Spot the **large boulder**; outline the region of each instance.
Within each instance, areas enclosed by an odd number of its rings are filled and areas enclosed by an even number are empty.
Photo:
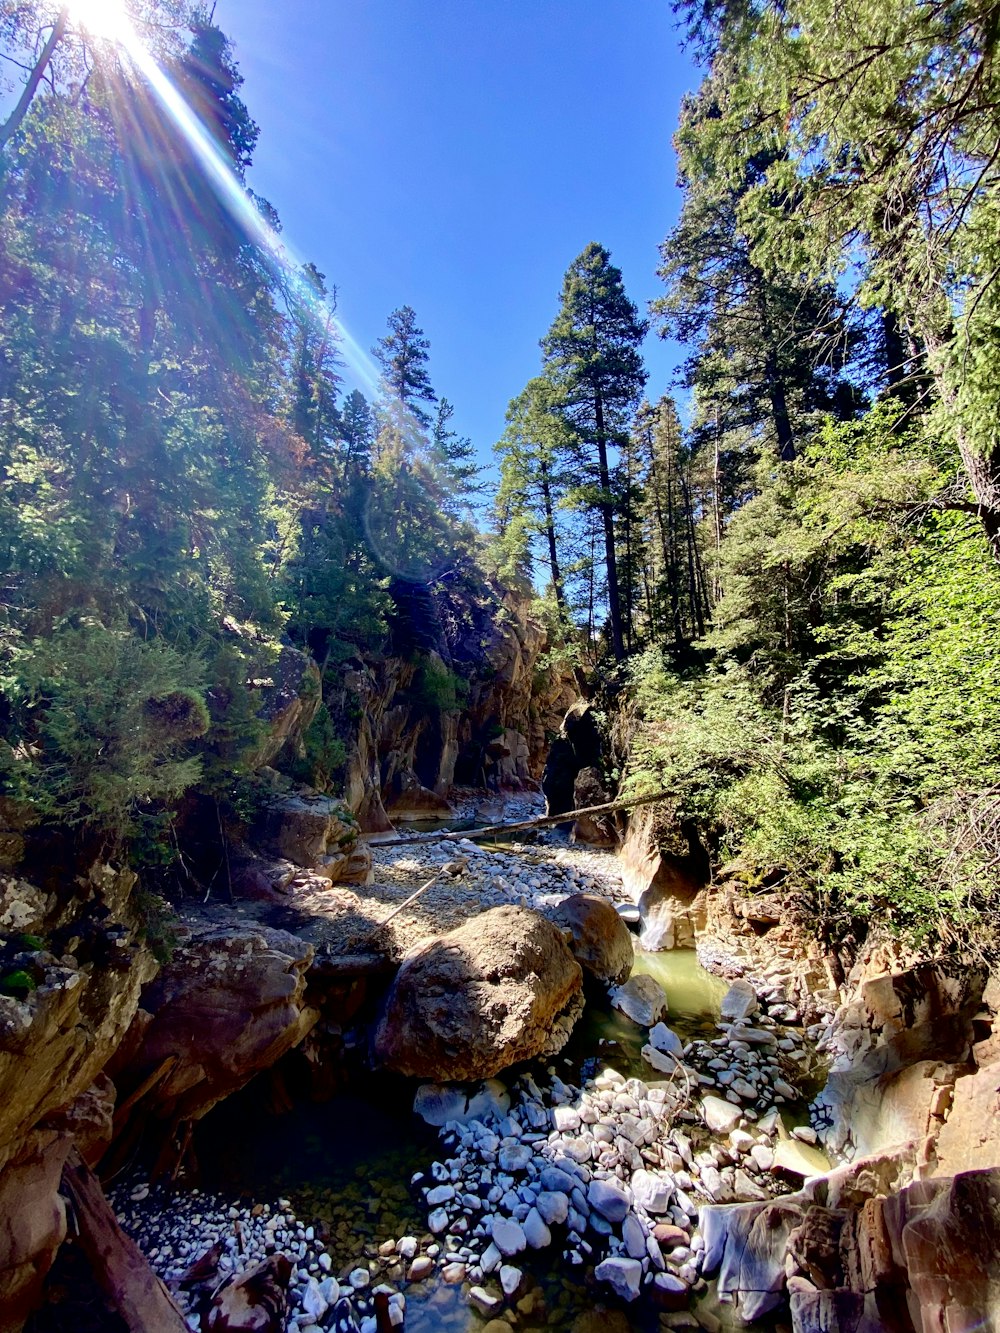
[[[652,1027],[668,1014],[668,1001],[662,986],[649,974],[639,973],[611,992],[612,1004],[634,1022],[644,1027]]]
[[[557,925],[528,909],[505,905],[476,916],[449,933],[426,942],[405,959],[391,989],[375,1035],[375,1053],[380,1064],[405,1075],[441,1081],[463,1081],[488,1078],[522,1060],[555,1053],[563,1047],[582,1008],[582,972]]]
[[[212,926],[196,931],[178,947],[172,958],[142,994],[140,1011],[112,1067],[120,1090],[125,1096],[151,1080],[150,1088],[138,1105],[139,1113],[173,1121],[198,1118],[302,1040],[319,1016],[305,1001],[306,973],[313,956],[313,946],[286,932],[259,925],[241,925]]]
[[[575,894],[565,900],[552,913],[552,919],[572,934],[570,949],[587,974],[604,984],[621,984],[630,975],[634,961],[634,949],[631,934],[621,917],[609,901],[596,895]]]
[[[334,883],[368,883],[371,870],[371,853],[367,846],[358,846],[360,827],[349,809],[340,802],[305,786],[289,794],[277,796],[269,803],[264,823],[264,840],[269,850],[296,866],[312,870]]]

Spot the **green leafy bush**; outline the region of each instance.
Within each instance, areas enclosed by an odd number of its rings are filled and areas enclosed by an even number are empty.
[[[631,688],[638,717],[630,747],[627,787],[633,791],[667,788],[675,794],[677,817],[695,821],[718,863],[738,856],[745,881],[783,885],[812,899],[819,923],[834,934],[852,922],[992,952],[1000,945],[1000,903],[995,884],[1000,797],[1000,572],[973,517],[933,505],[935,473],[927,459],[913,463],[912,447],[883,432],[879,411],[868,422],[826,431],[824,446],[760,479],[761,491],[734,520],[722,548],[723,595],[704,646],[714,655],[708,668],[685,676],[672,670],[664,654],[652,648],[631,665]]]
[[[51,638],[34,640],[14,651],[1,686],[14,705],[18,726],[15,746],[8,753],[5,774],[19,795],[31,801],[44,817],[70,825],[85,825],[119,840],[134,831],[139,806],[174,800],[199,779],[202,761],[189,748],[208,728],[210,718],[200,691],[203,667],[199,657],[178,651],[158,639],[145,641],[126,628],[85,621],[58,625]]]

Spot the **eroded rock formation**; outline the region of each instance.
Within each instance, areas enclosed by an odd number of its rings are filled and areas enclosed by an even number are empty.
[[[142,985],[155,973],[156,963],[121,919],[135,876],[98,867],[63,895],[14,878],[0,879],[0,921],[10,933],[5,944],[6,977],[26,977],[22,993],[0,995],[0,1331],[17,1329],[37,1302],[44,1277],[66,1232],[65,1205],[58,1192],[63,1167],[77,1135],[83,1150],[92,1154],[107,1133],[108,1089],[99,1076],[136,1014]]]
[[[134,1105],[134,1114],[144,1119],[151,1116],[172,1126],[199,1117],[301,1041],[319,1016],[306,1002],[306,973],[313,956],[312,946],[286,932],[262,926],[233,924],[196,930],[179,945],[170,961],[143,991],[140,1007],[112,1066],[124,1097],[146,1086]]]

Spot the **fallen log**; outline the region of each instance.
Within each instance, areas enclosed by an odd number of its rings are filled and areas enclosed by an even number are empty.
[[[471,830],[440,833],[420,833],[378,842],[374,845],[395,847],[406,845],[447,841],[476,840],[500,833],[522,831],[541,826],[572,822],[585,816],[618,813],[667,799],[672,796],[672,792],[662,791],[654,794],[619,799],[596,806],[555,814],[549,814],[515,822],[490,825]]]
[[[77,1241],[88,1261],[96,1281],[115,1307],[131,1333],[190,1333],[184,1316],[134,1241],[122,1230],[97,1178],[74,1147],[70,1153],[63,1171],[61,1188],[71,1205],[76,1225]]]

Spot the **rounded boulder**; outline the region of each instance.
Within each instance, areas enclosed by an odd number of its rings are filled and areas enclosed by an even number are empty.
[[[572,933],[571,950],[586,973],[602,983],[618,985],[625,981],[631,973],[634,961],[634,950],[631,933],[612,903],[596,895],[580,893],[570,896],[552,912],[552,919]]]
[[[520,1061],[557,1052],[564,1045],[583,1006],[581,969],[557,925],[535,912],[516,906],[501,906],[478,915],[447,934],[425,942],[405,959],[391,987],[374,1039],[375,1058],[384,1067],[409,1076],[440,1081],[463,1081],[488,1078]]]

